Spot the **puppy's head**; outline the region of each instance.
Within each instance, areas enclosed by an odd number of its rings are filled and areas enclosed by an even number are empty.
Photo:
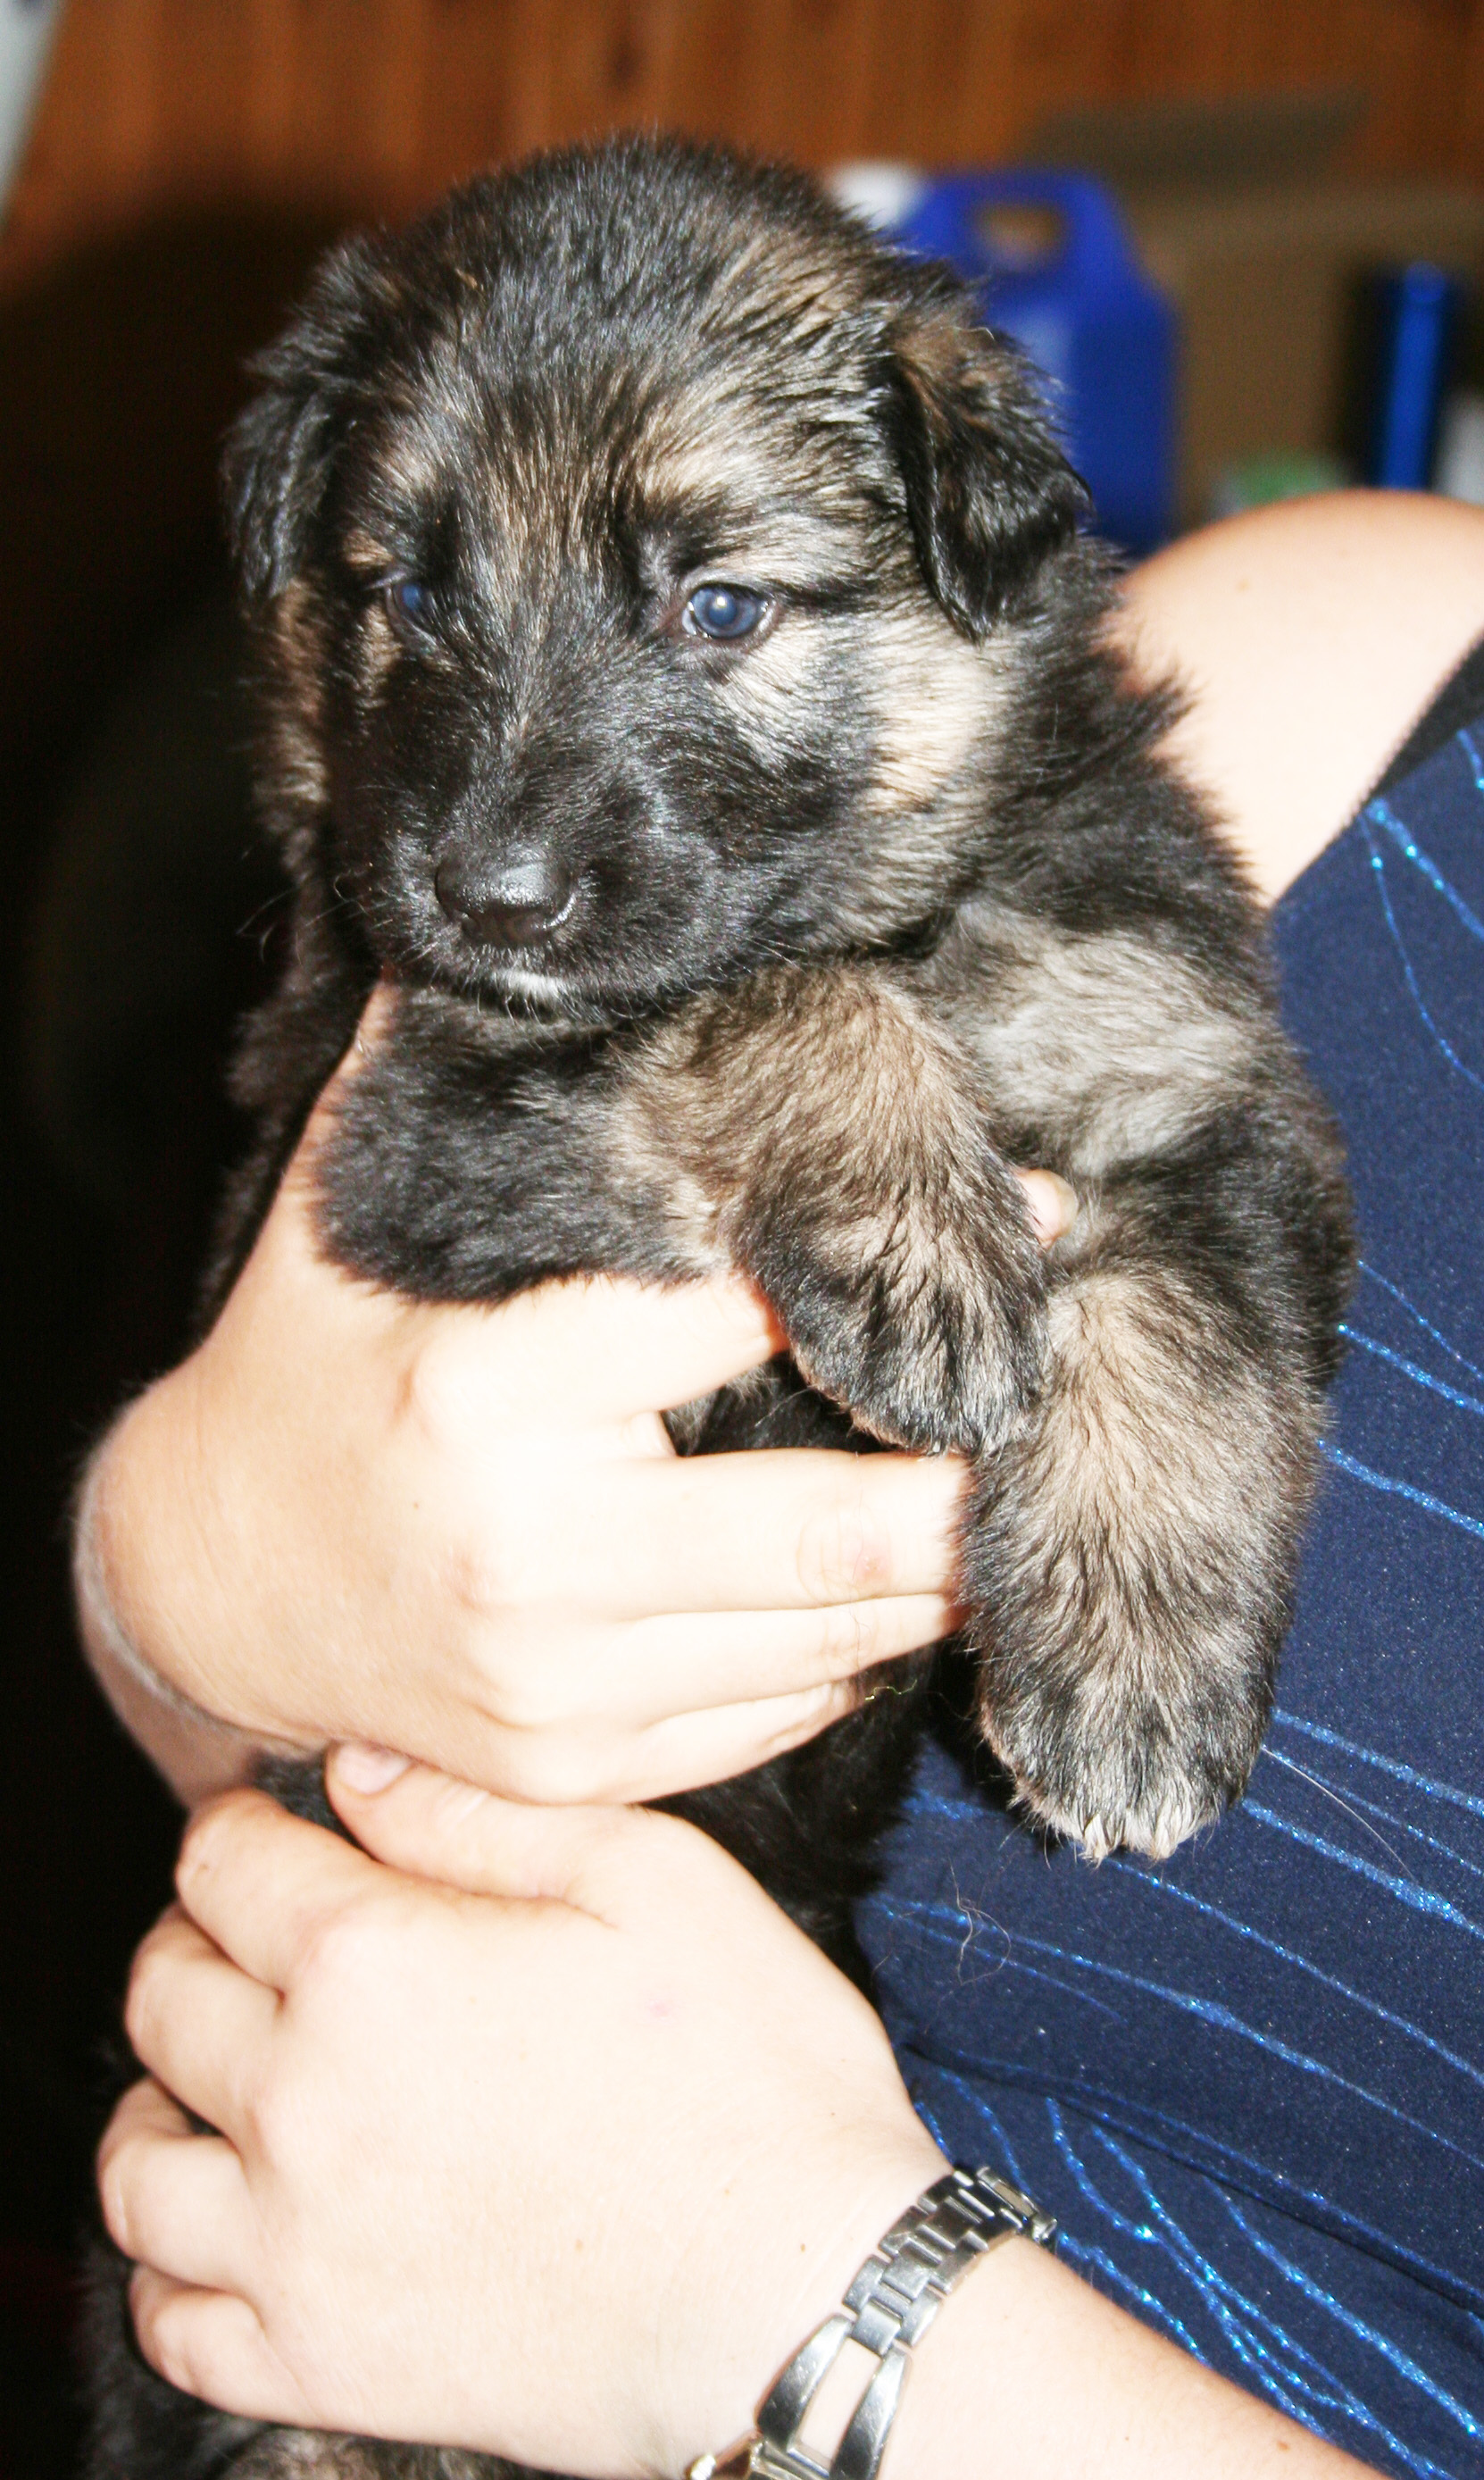
[[[226,482],[239,563],[269,649],[278,732],[272,792],[301,875],[336,886],[381,962],[456,989],[580,1012],[639,1006],[770,958],[882,942],[932,917],[962,879],[964,824],[1045,579],[1070,543],[1084,500],[1018,363],[949,279],[880,248],[798,177],[704,151],[629,142],[472,184],[402,237],[353,242],[328,261],[304,310],[260,369],[266,387],[233,433]]]

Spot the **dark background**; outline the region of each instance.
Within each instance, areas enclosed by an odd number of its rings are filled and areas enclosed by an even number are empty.
[[[220,433],[242,395],[243,356],[269,335],[320,245],[347,220],[403,212],[465,169],[548,142],[657,121],[824,164],[854,155],[993,162],[1028,148],[1047,115],[1080,106],[1349,90],[1363,103],[1343,161],[1355,173],[1484,177],[1484,8],[1445,0],[72,0],[0,249],[0,930],[5,945],[0,1144],[6,1165],[6,1582],[0,1791],[5,1947],[0,1981],[0,2480],[63,2474],[74,2451],[66,2356],[71,2246],[83,2212],[106,2045],[131,1946],[165,1898],[177,1820],[89,1686],[69,1629],[63,1535],[67,1493],[86,1444],[122,1396],[177,1354],[219,1169],[235,1139],[218,1086],[231,1018],[272,968],[272,874],[252,848],[213,471]],[[171,924],[188,917],[217,931],[172,951]]]

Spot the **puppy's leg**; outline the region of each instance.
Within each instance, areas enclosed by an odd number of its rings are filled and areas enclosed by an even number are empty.
[[[777,1307],[804,1375],[877,1436],[918,1449],[988,1450],[1016,1431],[1039,1390],[1043,1353],[1043,1268],[1018,1185],[989,1140],[965,1064],[918,1004],[881,970],[832,967],[764,972],[739,990],[700,999],[654,1034],[627,1067],[615,1120],[617,1164],[663,1200],[678,1253],[724,1256],[749,1272]]]
[[[1069,940],[1037,924],[1001,925],[972,976],[964,1036],[1021,1158],[1064,1171],[1083,1201],[1076,1227],[1048,1255],[1048,1373],[1036,1426],[978,1469],[976,1516],[964,1535],[964,1581],[983,1664],[982,1724],[1036,1815],[1100,1852],[1121,1842],[1161,1854],[1231,1803],[1245,1783],[1267,1718],[1303,1522],[1312,1497],[1324,1387],[1334,1373],[1354,1253],[1338,1138],[1249,973],[1202,968],[1128,931]]]
[[[802,1369],[875,1432],[911,1445],[965,1445],[978,1476],[959,1579],[982,1666],[981,1724],[1036,1817],[1099,1854],[1121,1843],[1161,1855],[1223,1810],[1244,1786],[1267,1720],[1303,1522],[1313,1494],[1322,1402],[1349,1260],[1344,1206],[1332,1143],[1279,1048],[1261,1052],[1234,1104],[1214,1111],[1197,1075],[1165,1105],[1165,1150],[1084,1178],[1087,1196],[1074,1232],[1043,1259],[953,1044],[886,971],[779,972],[688,1012],[649,1047],[627,1090],[629,1158],[681,1166],[669,1206],[753,1272],[779,1308]]]
[[[1299,1533],[1313,1491],[1320,1398],[1297,1369],[1263,1362],[1181,1276],[1113,1262],[1088,1264],[1054,1289],[1049,1305],[1049,1370],[1037,1423],[978,1467],[973,1510],[963,1536],[963,1583],[981,1664],[981,1725],[1032,1814],[1097,1857],[1121,1844],[1163,1857],[1242,1791],[1269,1717],[1277,1654],[1286,1627]]]

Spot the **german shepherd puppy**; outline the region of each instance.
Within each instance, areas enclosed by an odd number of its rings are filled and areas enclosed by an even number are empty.
[[[221,1297],[378,974],[400,991],[393,1028],[351,1086],[323,1171],[323,1232],[344,1263],[424,1299],[498,1301],[550,1277],[603,1268],[668,1282],[740,1266],[777,1305],[792,1359],[674,1418],[684,1450],[847,1439],[964,1454],[974,1472],[959,1563],[977,1724],[1028,1817],[1097,1855],[1120,1845],[1163,1856],[1241,1793],[1267,1722],[1352,1255],[1336,1138],[1276,1021],[1262,919],[1199,804],[1154,754],[1172,701],[1133,693],[1106,641],[1110,570],[1079,530],[1086,501],[1022,364],[950,275],[884,248],[799,176],[708,150],[627,141],[471,183],[400,237],[355,240],[330,257],[230,442],[226,481],[236,550],[265,659],[264,802],[298,890],[290,969],[248,1033],[237,1078],[262,1134],[234,1196],[213,1297]],[[911,1757],[914,1698],[876,1698],[810,1749],[679,1806],[710,1826],[848,1966],[850,1906]],[[218,2418],[151,2379],[115,2344],[94,2480],[489,2472],[481,2459],[304,2438]],[[1057,1170],[1080,1196],[1076,1227],[1048,1253],[1035,1241],[1011,1163]]]

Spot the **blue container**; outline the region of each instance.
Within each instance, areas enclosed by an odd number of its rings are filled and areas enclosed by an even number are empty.
[[[948,261],[980,293],[987,322],[1013,337],[1049,380],[1051,411],[1073,462],[1092,492],[1097,529],[1132,553],[1144,554],[1168,536],[1173,519],[1176,448],[1176,322],[1174,310],[1143,272],[1115,204],[1102,185],[1088,177],[1056,171],[1011,170],[956,176],[928,184],[893,235],[903,246]]]
[[[1430,482],[1443,400],[1464,295],[1460,283],[1436,267],[1417,261],[1384,280],[1379,291],[1380,340],[1378,380],[1369,478],[1379,487],[1424,491]]]

